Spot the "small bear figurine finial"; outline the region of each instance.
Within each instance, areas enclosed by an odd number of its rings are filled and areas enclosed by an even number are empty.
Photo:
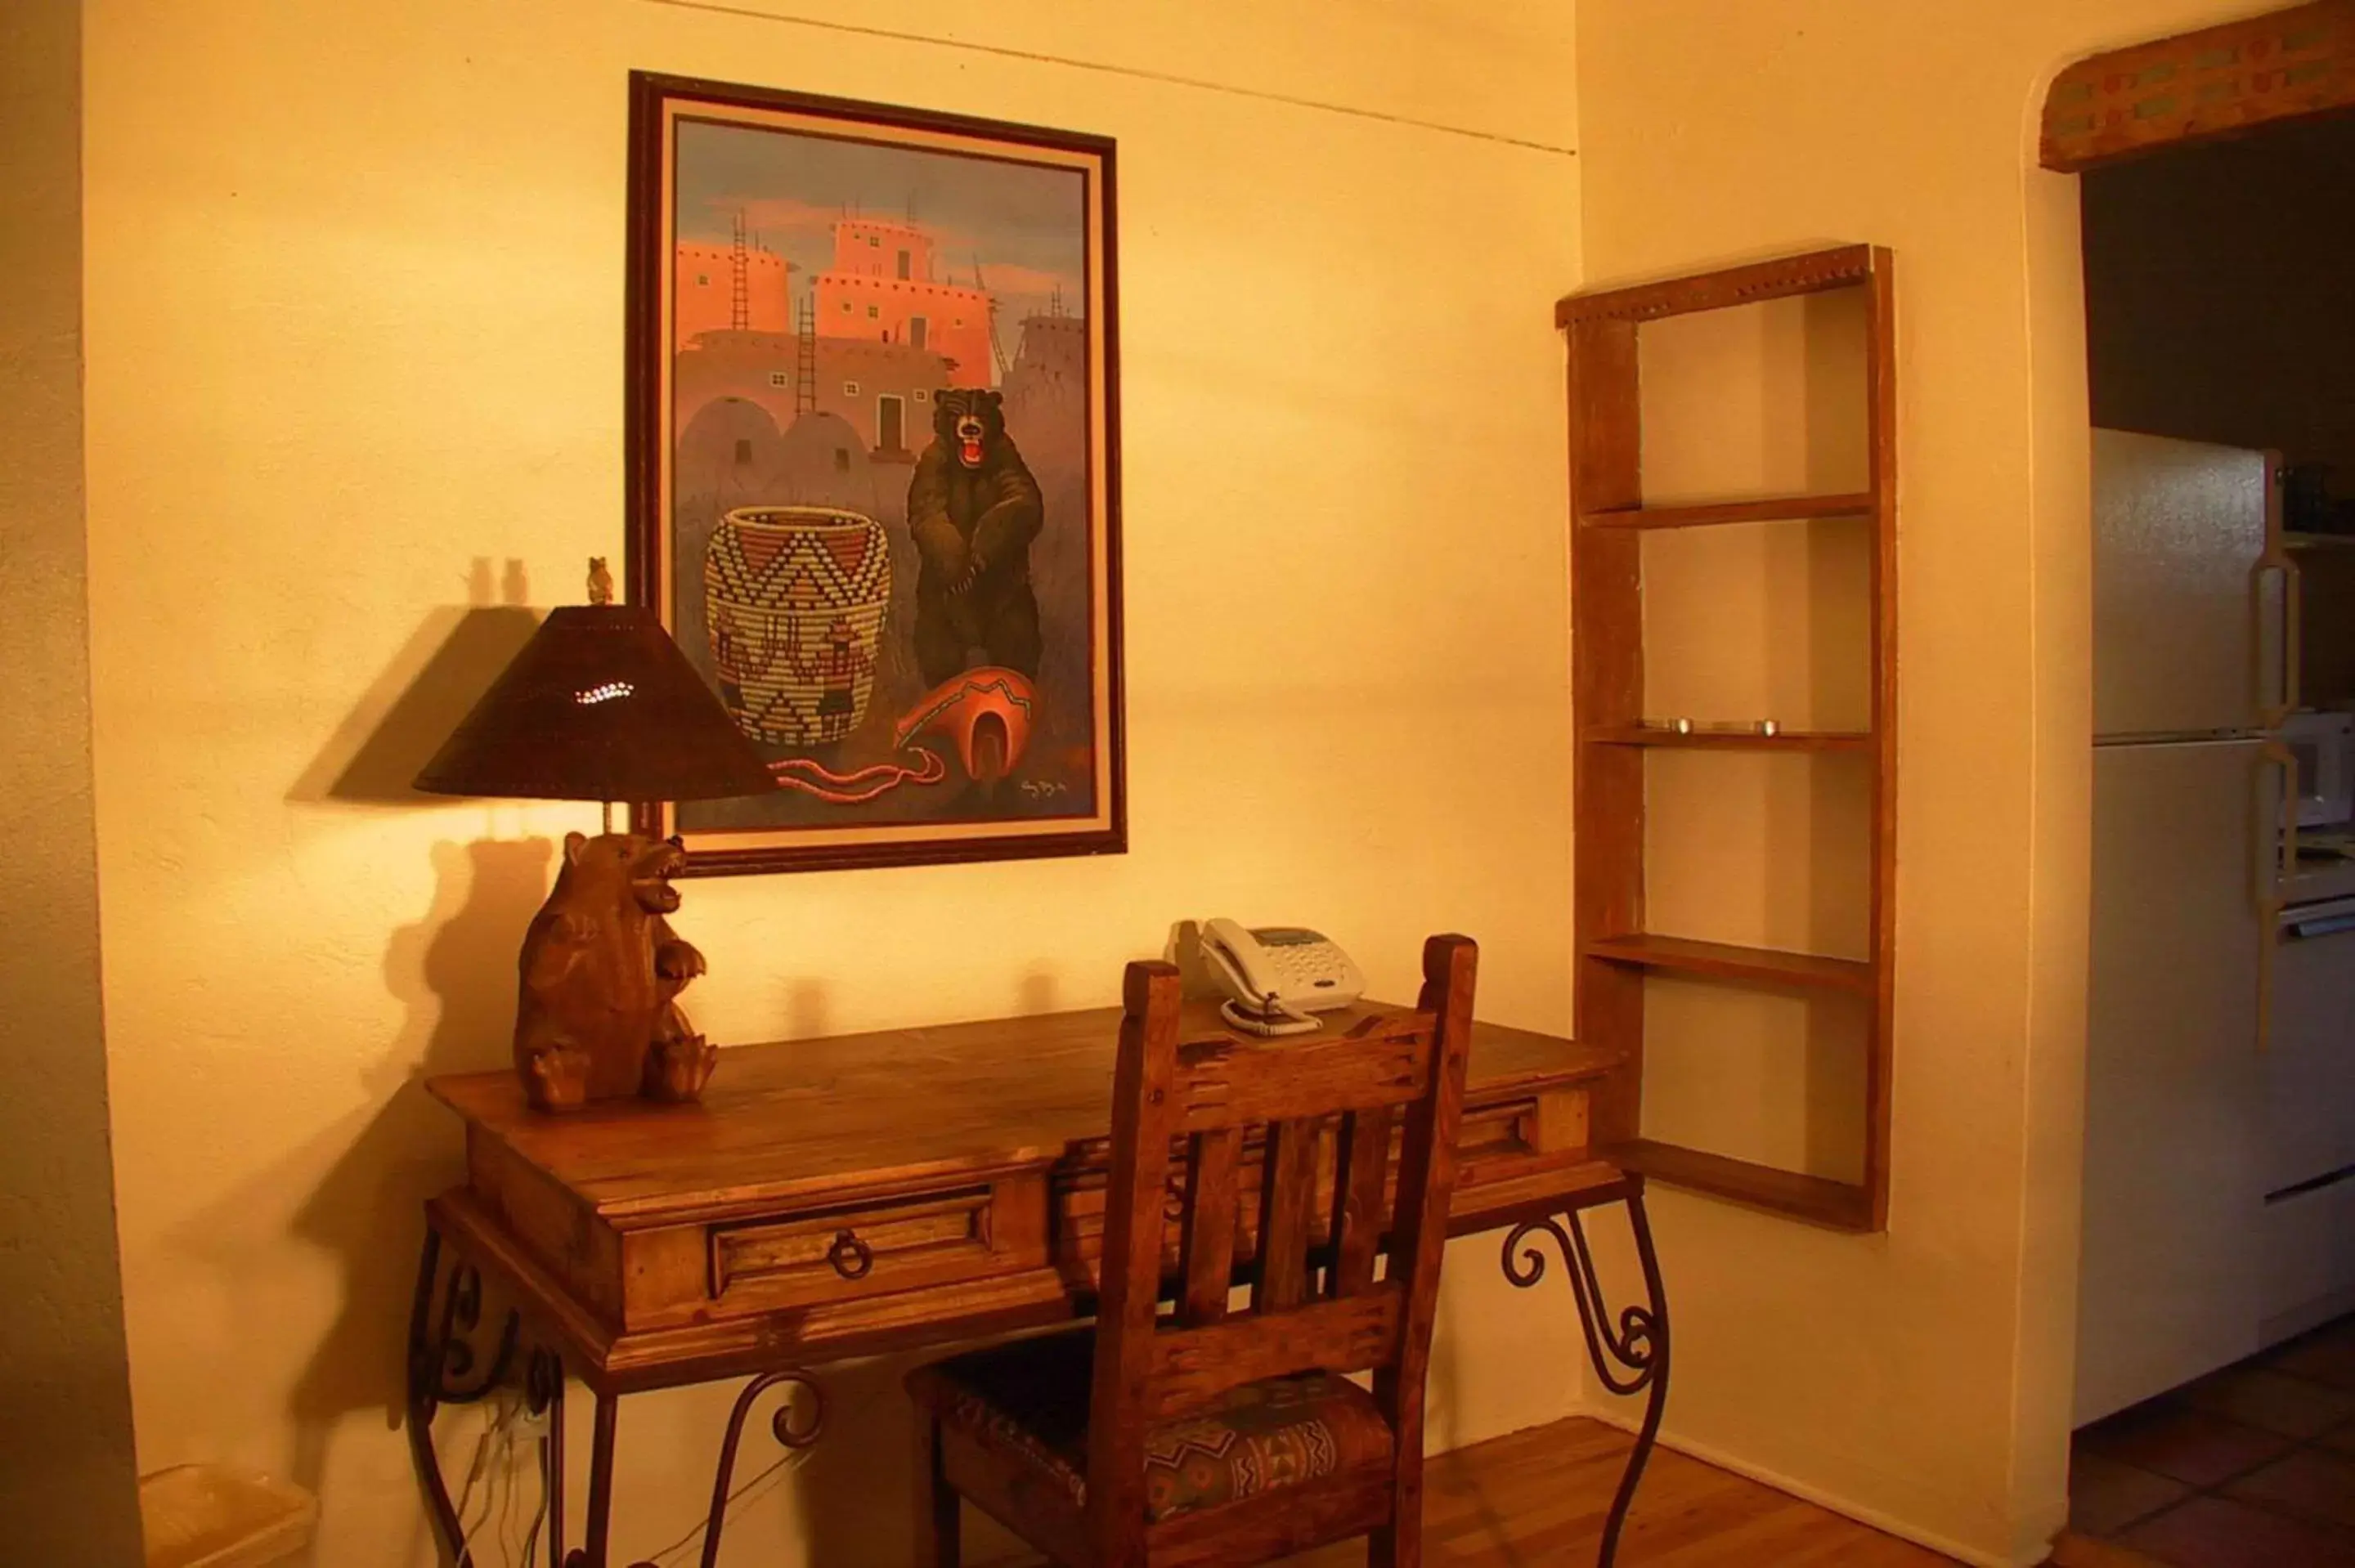
[[[591,556],[589,561],[587,586],[589,603],[593,606],[610,605],[613,600],[613,584],[605,557]]]

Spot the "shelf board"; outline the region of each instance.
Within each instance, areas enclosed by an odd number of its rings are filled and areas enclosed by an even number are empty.
[[[1871,516],[1877,508],[1877,497],[1869,492],[1853,493],[1785,496],[1748,501],[1683,505],[1608,508],[1582,513],[1579,521],[1587,527],[1637,529],[1669,529],[1762,522]]]
[[[1770,736],[1750,729],[1699,727],[1684,734],[1664,726],[1639,725],[1589,727],[1581,737],[1589,744],[1671,748],[1814,752],[1866,752],[1872,747],[1871,734],[1860,731],[1781,731]]]
[[[2355,534],[2285,533],[2281,537],[2283,547],[2290,549],[2355,549]]]
[[[1606,961],[1724,980],[1801,989],[1830,989],[1870,996],[1875,989],[1875,969],[1870,962],[1646,934],[1633,934],[1590,940],[1582,949],[1587,957]]]
[[[1885,280],[1890,270],[1890,252],[1866,244],[1851,244],[1754,262],[1702,275],[1674,278],[1573,294],[1558,301],[1554,311],[1557,328],[1590,322],[1641,322],[1665,316],[1726,308]]]
[[[1641,1139],[1605,1147],[1600,1152],[1614,1163],[1646,1178],[1840,1229],[1864,1231],[1873,1228],[1870,1194],[1861,1186],[1755,1163],[1676,1144]]]

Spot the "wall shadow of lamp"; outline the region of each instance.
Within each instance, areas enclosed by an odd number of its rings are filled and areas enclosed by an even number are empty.
[[[414,780],[416,789],[432,793],[604,802],[604,832],[595,838],[570,832],[553,890],[523,935],[514,1061],[529,1103],[541,1111],[573,1110],[590,1102],[634,1096],[670,1102],[697,1099],[717,1064],[718,1050],[689,1026],[675,998],[706,966],[701,953],[672,932],[666,919],[681,903],[671,881],[687,864],[679,843],[613,831],[613,802],[702,800],[767,792],[776,787],[765,763],[646,607],[611,604],[611,580],[601,559],[591,561],[590,605],[556,608]]]

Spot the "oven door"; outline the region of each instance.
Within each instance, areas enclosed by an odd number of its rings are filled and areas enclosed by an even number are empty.
[[[2355,818],[2355,770],[2350,770],[2350,752],[2355,752],[2355,715],[2333,713],[2292,715],[2283,725],[2282,740],[2296,761],[2297,825],[2302,828],[2339,825]]]
[[[2265,1056],[2269,1112],[2264,1154],[2264,1190],[2277,1193],[2355,1167],[2355,897],[2288,906],[2277,916],[2279,948],[2275,958],[2274,997]]]
[[[2265,1192],[2260,1338],[2274,1343],[2355,1307],[2355,896],[2289,906],[2279,915],[2274,999],[2264,1069],[2267,1111],[2262,1171]]]

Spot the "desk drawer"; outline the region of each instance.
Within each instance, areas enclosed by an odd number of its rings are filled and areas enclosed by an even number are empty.
[[[726,1302],[733,1293],[757,1289],[770,1304],[825,1298],[877,1276],[886,1280],[913,1276],[927,1281],[986,1272],[991,1256],[992,1187],[983,1184],[936,1194],[818,1209],[785,1218],[709,1228],[709,1294],[716,1302]]]
[[[634,1330],[862,1300],[902,1291],[952,1286],[1045,1266],[1046,1202],[1043,1173],[1020,1171],[964,1178],[932,1188],[802,1202],[699,1224],[628,1232],[623,1240],[624,1324]]]

